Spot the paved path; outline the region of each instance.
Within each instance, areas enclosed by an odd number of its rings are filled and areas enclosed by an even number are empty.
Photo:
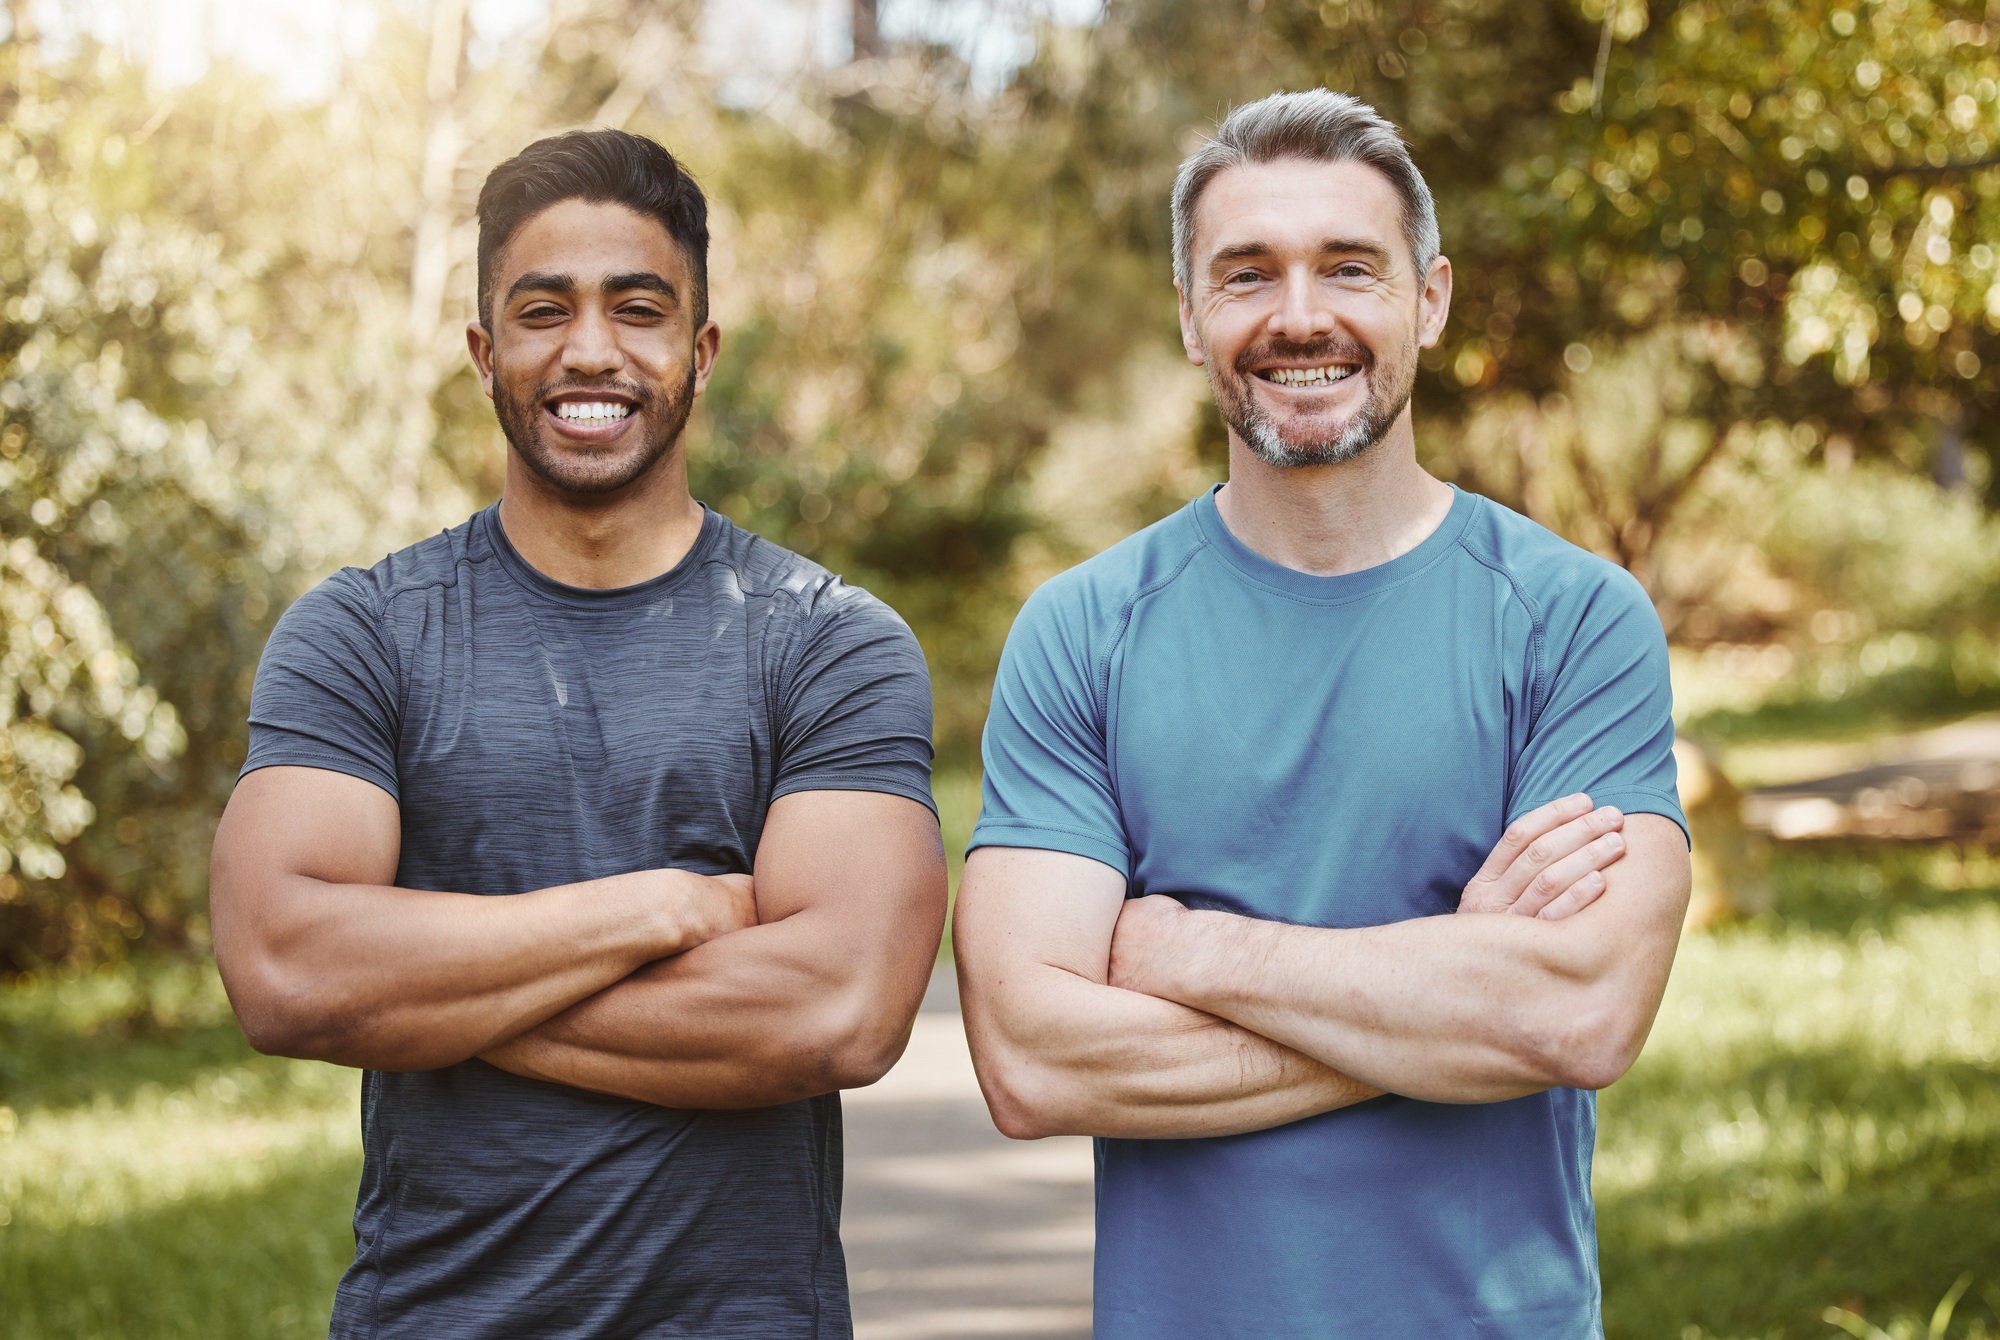
[[[1079,1136],[1019,1143],[998,1135],[979,1096],[948,973],[935,982],[902,1062],[878,1085],[845,1094],[846,1178],[842,1232],[850,1275],[856,1340],[946,1340],[951,1337],[1087,1340],[1090,1333],[1092,1218],[1090,1141]]]

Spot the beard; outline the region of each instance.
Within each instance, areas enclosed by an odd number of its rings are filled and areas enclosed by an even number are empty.
[[[1388,432],[1411,400],[1418,356],[1414,340],[1399,348],[1393,361],[1380,364],[1372,352],[1356,342],[1329,338],[1310,342],[1267,341],[1244,351],[1226,371],[1211,359],[1208,365],[1211,387],[1224,421],[1260,460],[1278,468],[1294,468],[1336,464],[1356,458],[1377,444]],[[1258,404],[1250,384],[1255,375],[1253,369],[1281,360],[1317,365],[1348,360],[1358,364],[1356,375],[1368,375],[1369,390],[1364,402],[1343,421],[1326,422],[1319,416],[1302,416],[1303,423],[1281,429]]]
[[[691,414],[696,374],[691,362],[685,379],[676,393],[663,398],[639,384],[568,379],[553,385],[538,386],[529,397],[514,397],[496,377],[495,410],[504,435],[526,465],[547,484],[563,493],[600,494],[616,492],[646,474],[675,447]],[[552,395],[576,391],[606,391],[632,399],[634,415],[645,415],[646,434],[635,441],[597,449],[570,447],[550,442],[541,408]]]

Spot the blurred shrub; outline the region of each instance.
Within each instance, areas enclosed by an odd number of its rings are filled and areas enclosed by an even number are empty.
[[[180,940],[201,903],[204,836],[227,772],[224,739],[241,732],[238,668],[254,655],[272,602],[270,575],[243,562],[256,543],[228,446],[216,440],[198,415],[243,360],[250,336],[232,317],[244,280],[214,238],[180,220],[143,217],[124,208],[126,141],[110,131],[136,88],[74,100],[46,77],[35,94],[9,86],[10,112],[0,142],[0,624],[0,966],[104,954],[150,930]]]

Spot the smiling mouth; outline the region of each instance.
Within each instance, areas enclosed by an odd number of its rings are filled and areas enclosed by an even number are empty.
[[[596,398],[587,399],[578,398],[558,400],[550,403],[548,407],[551,413],[566,424],[581,427],[603,427],[623,421],[633,413],[635,408],[631,403],[619,400]]]
[[[1288,367],[1264,369],[1255,374],[1261,379],[1287,387],[1308,387],[1329,386],[1348,379],[1360,370],[1359,364],[1340,363],[1308,367]]]

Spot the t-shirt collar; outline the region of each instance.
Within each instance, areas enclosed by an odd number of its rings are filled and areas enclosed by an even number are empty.
[[[1318,601],[1343,601],[1378,591],[1415,575],[1450,550],[1470,522],[1477,499],[1452,484],[1454,497],[1451,507],[1439,525],[1414,548],[1382,564],[1352,573],[1329,576],[1310,574],[1276,563],[1248,547],[1229,530],[1214,499],[1224,485],[1218,484],[1192,502],[1194,519],[1206,540],[1236,572],[1255,583],[1294,598]]]
[[[509,575],[531,592],[555,602],[579,609],[615,609],[641,604],[682,584],[701,564],[727,523],[721,514],[703,505],[703,523],[692,547],[673,568],[643,582],[618,588],[589,588],[573,586],[551,578],[534,567],[520,555],[506,535],[495,503],[475,515],[475,532],[484,539]]]

